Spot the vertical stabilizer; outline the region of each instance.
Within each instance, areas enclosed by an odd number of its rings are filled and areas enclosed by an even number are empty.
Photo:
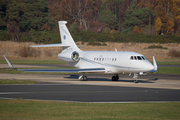
[[[66,25],[67,21],[58,21],[59,25],[60,35],[62,44],[67,46],[69,47],[63,47],[63,51],[69,50],[70,51],[79,51],[80,50],[76,45],[69,31],[70,30],[68,30]]]

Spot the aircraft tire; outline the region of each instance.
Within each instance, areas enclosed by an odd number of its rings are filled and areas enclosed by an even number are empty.
[[[118,81],[118,77],[116,76],[112,76],[112,81]]]
[[[87,76],[84,76],[84,81],[87,81]]]
[[[138,83],[138,80],[135,80],[134,83]]]

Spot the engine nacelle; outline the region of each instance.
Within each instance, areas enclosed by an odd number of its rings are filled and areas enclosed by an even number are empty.
[[[79,53],[75,51],[71,54],[71,56],[72,60],[77,61],[79,61],[80,57],[79,59]]]
[[[64,61],[65,62],[69,62],[67,63],[74,62],[78,62],[80,58],[79,55],[79,53],[75,51],[74,52],[70,51],[65,51],[67,52],[63,52],[59,54],[58,53],[58,58]]]

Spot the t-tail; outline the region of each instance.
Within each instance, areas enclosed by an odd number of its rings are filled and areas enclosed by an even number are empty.
[[[80,51],[80,50],[75,43],[69,31],[70,30],[68,30],[66,25],[67,21],[58,21],[60,33],[61,41],[63,43],[59,44],[53,44],[39,45],[33,45],[29,47],[56,47],[61,46],[63,47],[63,51],[61,52],[67,51],[65,50],[72,51]]]

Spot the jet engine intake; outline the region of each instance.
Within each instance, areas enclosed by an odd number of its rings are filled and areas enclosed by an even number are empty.
[[[72,60],[77,61],[81,58],[79,58],[79,53],[75,51],[71,54],[71,56]]]

